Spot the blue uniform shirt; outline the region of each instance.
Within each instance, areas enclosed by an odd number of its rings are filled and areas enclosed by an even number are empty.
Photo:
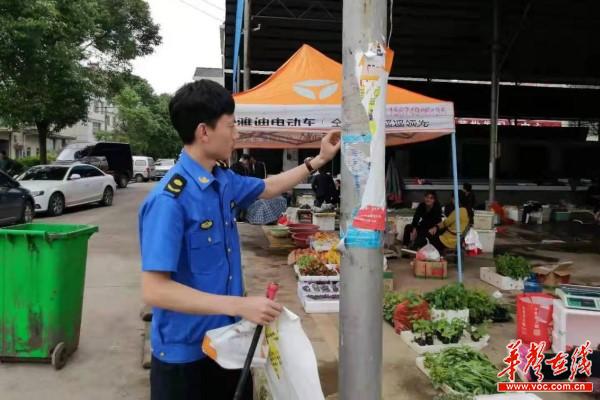
[[[264,190],[265,185],[262,179],[240,176],[227,169],[216,166],[211,174],[187,154],[183,152],[180,159],[148,196],[140,208],[139,217],[139,232],[143,271],[153,271],[170,272],[174,281],[204,292],[221,295],[241,296],[243,292],[240,245],[235,218],[236,207],[247,208]],[[151,336],[153,355],[162,361],[170,363],[186,363],[196,361],[204,357],[201,344],[206,331],[236,322],[234,318],[222,315],[191,315],[154,307]]]

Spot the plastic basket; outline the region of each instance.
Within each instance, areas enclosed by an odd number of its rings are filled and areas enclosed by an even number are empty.
[[[553,311],[553,304],[554,296],[542,293],[524,293],[517,296],[517,338],[521,339],[524,343],[538,343],[544,340],[550,347],[552,339]]]

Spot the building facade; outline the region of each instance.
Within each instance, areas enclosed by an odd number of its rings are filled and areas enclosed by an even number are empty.
[[[87,121],[79,121],[74,125],[63,130],[55,134],[50,134],[47,140],[47,153],[57,155],[65,146],[71,142],[91,142],[96,140],[95,134],[100,131],[113,132],[118,124],[117,114],[117,108],[105,99],[94,99],[89,103]],[[15,130],[10,128],[4,127],[0,122],[0,150],[6,151],[9,157],[14,159],[18,159],[26,157],[36,157],[40,155],[39,142],[37,130],[33,127]]]

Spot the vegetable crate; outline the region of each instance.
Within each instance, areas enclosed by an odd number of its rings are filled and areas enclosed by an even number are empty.
[[[444,310],[433,308],[431,310],[431,320],[435,321],[443,319],[447,320],[449,322],[456,318],[460,319],[468,323],[469,321],[469,309],[457,310]]]
[[[480,279],[485,282],[502,290],[524,290],[524,279],[517,280],[501,275],[496,272],[496,267],[480,267]]]
[[[552,341],[553,307],[554,296],[542,293],[526,293],[517,295],[517,338],[522,339],[523,343],[528,343],[545,341],[549,347]]]
[[[414,351],[418,354],[423,354],[429,352],[438,352],[444,349],[454,347],[467,346],[477,350],[480,350],[487,346],[489,341],[490,336],[488,335],[483,336],[479,341],[474,341],[465,335],[462,337],[458,343],[454,343],[444,344],[436,338],[434,340],[434,344],[422,346],[414,341],[414,333],[410,331],[402,331],[400,334],[402,340]]]
[[[298,297],[306,313],[339,313],[339,292],[334,292],[330,290],[326,292],[322,290],[324,286],[332,287],[335,283],[330,285],[324,284],[318,284],[322,288],[319,290],[315,290],[312,288],[309,290],[305,290],[312,285],[305,282],[299,282],[297,291]]]
[[[494,227],[494,219],[495,213],[491,211],[485,211],[476,210],[474,213],[473,224],[473,228],[477,230],[492,230]]]
[[[553,322],[552,345],[552,350],[557,353],[563,351],[567,351],[568,347],[582,345],[589,339],[592,348],[596,348],[600,343],[600,312],[567,308],[560,299],[554,299],[553,304]],[[596,329],[590,329],[590,327],[596,327]]]
[[[481,245],[481,249],[482,253],[494,253],[495,245],[496,234],[496,230],[494,229],[489,230],[475,229],[478,235]]]

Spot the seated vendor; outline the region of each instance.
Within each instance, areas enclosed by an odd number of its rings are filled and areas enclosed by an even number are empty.
[[[409,246],[413,248],[420,248],[426,244],[426,238],[429,230],[437,224],[441,222],[442,218],[442,210],[437,198],[435,191],[426,191],[423,202],[420,203],[416,210],[412,223],[406,226],[404,231],[403,242],[404,246]]]
[[[432,245],[442,254],[447,250],[456,248],[457,239],[456,228],[456,210],[454,209],[445,220],[437,224],[429,230],[427,237]],[[460,191],[459,194],[459,201],[460,205],[459,212],[461,236],[462,238],[469,228],[469,209],[466,205],[464,192]],[[454,198],[452,197],[451,202],[454,207]]]

